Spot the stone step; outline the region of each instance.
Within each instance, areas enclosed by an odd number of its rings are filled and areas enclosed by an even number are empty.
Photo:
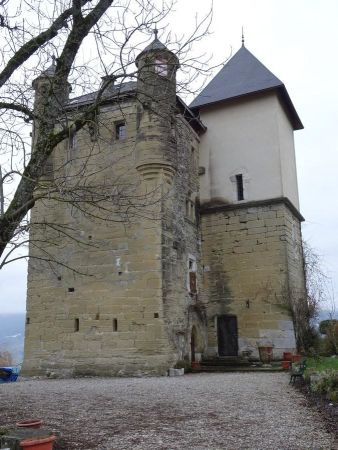
[[[200,373],[204,372],[208,373],[215,372],[281,372],[284,370],[279,366],[264,367],[260,366],[250,366],[252,365],[246,366],[221,366],[217,365],[213,366],[207,366],[201,365],[200,368],[196,368],[192,369],[192,373]]]
[[[253,363],[249,361],[238,357],[229,357],[227,358],[216,358],[204,359],[201,361],[201,365],[204,366],[220,366],[224,367],[229,366],[249,366]]]

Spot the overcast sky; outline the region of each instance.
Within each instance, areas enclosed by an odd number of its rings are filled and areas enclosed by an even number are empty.
[[[338,11],[338,0],[325,0],[321,2],[317,0],[214,0],[214,16],[211,28],[212,34],[198,44],[198,49],[212,55],[212,64],[218,63],[238,50],[241,44],[241,28],[244,27],[245,45],[262,63],[284,82],[293,102],[306,129],[295,132],[295,137],[301,212],[307,221],[303,224],[303,236],[322,257],[324,266],[332,278],[335,293],[338,299],[338,212],[336,196],[338,189],[337,163],[338,121],[338,90],[336,86],[338,78],[338,29],[337,25]],[[0,272],[0,313],[25,311],[26,266],[24,262],[8,266]],[[171,22],[171,27],[174,32],[180,32],[186,28],[193,27],[195,11],[201,13],[207,10],[208,1],[204,0],[178,0]]]

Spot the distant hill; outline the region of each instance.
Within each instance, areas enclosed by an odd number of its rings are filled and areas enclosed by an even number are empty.
[[[9,352],[12,356],[14,365],[15,364],[21,363],[23,359],[24,339],[25,313],[19,313],[15,314],[0,314],[0,352]]]

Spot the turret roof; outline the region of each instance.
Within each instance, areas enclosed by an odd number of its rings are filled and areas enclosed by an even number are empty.
[[[239,50],[224,66],[219,72],[202,91],[191,104],[189,108],[202,108],[209,105],[248,95],[276,89],[285,107],[290,121],[295,129],[301,129],[303,126],[289,96],[284,84],[270,71],[243,45]]]

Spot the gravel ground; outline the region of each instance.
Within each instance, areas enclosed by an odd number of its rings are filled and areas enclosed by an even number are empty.
[[[311,450],[328,450],[337,449],[332,436],[327,432],[319,414],[306,406],[304,397],[288,384],[288,375],[280,373],[213,373],[171,378],[133,378],[117,379],[87,378],[67,380],[30,380],[0,385],[0,426],[12,426],[16,421],[33,417],[42,418],[46,426],[61,433],[54,450],[131,450],[173,450],[180,449],[203,450],[208,449],[289,450],[294,449]]]

